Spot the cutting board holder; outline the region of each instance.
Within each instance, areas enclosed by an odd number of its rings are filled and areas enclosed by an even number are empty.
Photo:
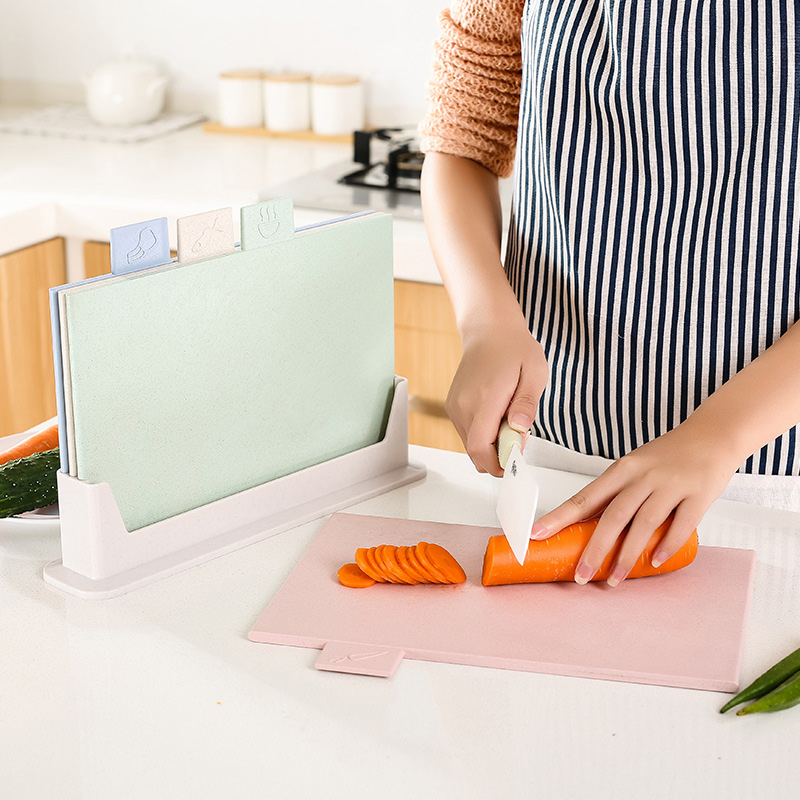
[[[108,483],[88,483],[59,471],[58,481],[62,558],[44,566],[44,581],[70,594],[86,599],[103,599],[117,596],[172,574],[424,477],[425,466],[408,460],[408,380],[396,376],[393,398],[384,436],[379,442],[130,532],[125,527]]]

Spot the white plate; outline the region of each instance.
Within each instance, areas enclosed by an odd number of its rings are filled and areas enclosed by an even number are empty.
[[[5,521],[39,523],[51,523],[59,520],[59,514],[58,505],[57,503],[45,508],[35,510],[11,517],[0,519],[0,524]],[[49,424],[53,420],[49,420],[23,432],[4,437],[0,437],[0,453],[6,450],[33,433],[38,429]]]

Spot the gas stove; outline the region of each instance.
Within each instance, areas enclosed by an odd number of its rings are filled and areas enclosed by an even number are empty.
[[[419,150],[416,128],[399,127],[355,132],[353,138],[353,158],[351,162],[340,162],[281,185],[269,188],[269,197],[292,196],[295,206],[351,213],[365,210],[386,211],[398,217],[421,220],[420,179],[424,156]]]
[[[333,211],[345,214],[368,210],[388,212],[399,218],[422,220],[420,184],[424,155],[420,150],[416,127],[398,127],[355,132],[353,138],[353,157],[351,162],[340,162],[280,185],[269,188],[269,193],[262,193],[262,200],[284,195],[292,197],[295,206]],[[510,204],[510,181],[503,179],[500,183],[501,202],[506,212]]]

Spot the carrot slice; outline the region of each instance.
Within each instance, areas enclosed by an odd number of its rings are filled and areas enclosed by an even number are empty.
[[[381,573],[389,583],[401,583],[404,581],[401,581],[393,575],[386,561],[386,549],[388,546],[384,544],[376,547],[374,551],[375,560]]]
[[[432,543],[428,543],[425,549],[425,554],[432,565],[444,575],[449,583],[457,584],[466,581],[466,575],[463,569],[456,559],[444,548],[437,544]]]
[[[427,542],[419,542],[415,548],[415,553],[420,563],[428,574],[438,583],[448,583],[447,577],[434,565],[431,562],[427,555]]]
[[[385,574],[381,565],[377,561],[375,553],[377,548],[374,546],[366,549],[365,557],[373,571],[375,573],[380,576],[381,582],[389,582],[388,578]]]
[[[388,582],[372,564],[369,559],[367,548],[357,548],[355,555],[355,559],[356,563],[361,570],[363,572],[376,582]]]
[[[398,546],[396,553],[396,558],[401,568],[404,572],[412,577],[419,583],[431,583],[432,581],[414,566],[411,562],[409,555],[410,548],[407,546]]]
[[[419,582],[413,578],[401,568],[396,558],[396,553],[397,547],[393,545],[386,545],[385,549],[383,553],[385,563],[392,577],[398,582],[411,585]]]
[[[438,583],[439,581],[424,568],[417,555],[416,546],[408,547],[407,554],[406,554],[410,564],[423,576],[424,576],[429,583]]]
[[[519,565],[504,535],[493,535],[488,541],[483,563],[482,582],[484,586],[507,584],[548,582],[574,580],[574,573],[580,557],[599,521],[595,519],[571,525],[548,539],[530,541],[524,563]],[[675,571],[691,564],[697,554],[698,538],[696,529],[690,536],[678,552],[656,569],[651,562],[655,550],[668,529],[672,519],[668,519],[655,531],[637,562],[627,578],[647,577]],[[606,580],[614,566],[621,544],[621,538],[606,558],[601,567],[593,577],[593,581]]]
[[[356,563],[349,563],[344,565],[338,570],[337,575],[340,583],[345,586],[352,588],[366,588],[375,585],[376,581],[362,571]]]
[[[47,451],[59,446],[58,429],[57,421],[53,418],[45,423],[43,428],[33,433],[12,447],[0,453],[0,465],[41,452]]]

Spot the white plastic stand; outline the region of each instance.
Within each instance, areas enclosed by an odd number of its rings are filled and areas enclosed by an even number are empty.
[[[377,443],[128,533],[108,483],[89,484],[61,472],[57,473],[61,527],[62,559],[45,565],[44,581],[73,595],[88,599],[103,599],[117,596],[172,574],[424,477],[425,466],[408,461],[408,386],[406,378],[395,377],[394,395],[384,438]]]

